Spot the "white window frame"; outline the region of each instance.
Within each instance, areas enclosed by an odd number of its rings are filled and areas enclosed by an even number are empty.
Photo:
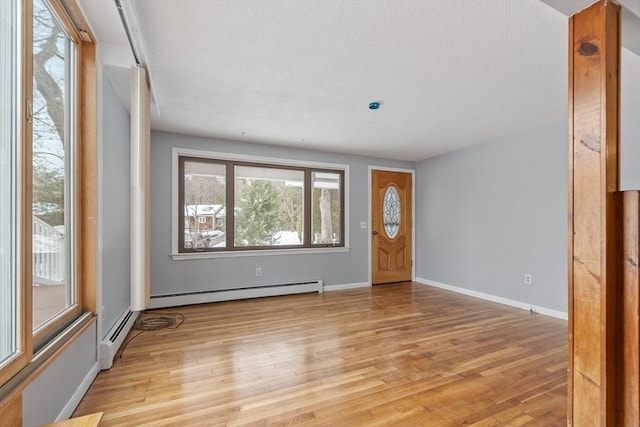
[[[349,165],[289,159],[275,158],[223,152],[216,152],[176,147],[172,147],[172,184],[171,249],[170,255],[174,261],[200,259],[288,255],[345,252],[350,251],[349,202]],[[344,218],[344,247],[323,247],[256,250],[233,250],[191,253],[179,253],[178,228],[179,204],[179,160],[182,156],[215,160],[234,161],[282,166],[298,166],[322,169],[339,170],[344,171],[344,203],[342,207]]]

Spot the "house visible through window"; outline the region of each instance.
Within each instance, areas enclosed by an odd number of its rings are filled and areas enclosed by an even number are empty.
[[[327,247],[344,246],[344,170],[319,169],[314,167],[302,167],[180,156],[178,160],[179,175],[179,252],[199,252],[232,251],[256,249]]]

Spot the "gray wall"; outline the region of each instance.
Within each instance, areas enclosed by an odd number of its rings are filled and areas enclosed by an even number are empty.
[[[567,307],[567,119],[556,125],[422,161],[417,164],[417,203],[416,208],[417,239],[416,277],[565,312]],[[621,102],[621,150],[620,154],[621,190],[640,189],[640,121],[637,114],[640,109],[640,57],[624,49],[622,55]],[[524,284],[524,274],[533,274],[532,285]]]
[[[87,376],[97,362],[96,335],[96,321],[85,332],[72,342],[60,356],[56,358],[50,366],[31,383],[27,386],[23,393],[23,427],[34,427],[53,422],[70,400],[82,382],[87,379]]]
[[[151,141],[151,207],[151,244],[152,248],[151,269],[151,295],[157,295],[281,283],[309,279],[322,279],[328,285],[368,282],[368,232],[360,228],[360,222],[368,221],[368,165],[407,168],[414,168],[413,163],[325,153],[187,136],[153,131]],[[177,261],[173,261],[169,255],[171,251],[171,147],[177,147],[290,159],[346,164],[350,164],[350,219],[350,251],[343,253],[264,256]],[[255,267],[262,267],[262,277],[255,277]]]
[[[102,326],[102,335],[106,334],[121,314],[129,308],[130,298],[130,154],[130,115],[118,96],[109,78],[108,73],[104,73],[103,84],[102,112],[103,124],[102,129],[100,169],[101,184],[100,215],[101,225],[101,260],[102,304],[104,308],[104,316]]]
[[[625,49],[622,49],[621,62],[621,124],[621,150],[620,157],[621,179],[620,186],[622,190],[640,190],[640,66],[640,57]]]
[[[420,162],[417,167],[417,186],[418,190],[416,211],[417,237],[417,277],[564,312],[567,312],[567,126],[565,121],[559,124],[491,143],[450,153]],[[524,283],[524,274],[533,275],[533,283],[529,286]]]

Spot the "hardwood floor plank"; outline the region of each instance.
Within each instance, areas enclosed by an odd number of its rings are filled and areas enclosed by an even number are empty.
[[[109,371],[101,372],[76,410],[75,416],[104,411],[101,426],[268,426],[366,425],[451,426],[535,425],[537,419],[546,426],[566,424],[567,321],[555,319],[418,284],[403,284],[330,292],[198,305],[155,312],[179,312],[186,317],[180,328],[146,332],[134,339]]]

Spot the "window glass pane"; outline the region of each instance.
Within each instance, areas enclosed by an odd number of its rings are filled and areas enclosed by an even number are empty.
[[[73,83],[72,73],[73,65],[73,45],[54,15],[41,0],[34,0],[33,5],[33,196],[32,204],[33,256],[33,326],[35,330],[75,303],[72,272],[73,213],[72,188],[73,155],[72,151],[73,129],[70,100]]]
[[[16,229],[15,190],[15,178],[16,174],[14,158],[17,136],[15,130],[16,119],[14,113],[17,109],[15,88],[17,87],[16,76],[16,38],[18,34],[16,27],[17,10],[15,1],[0,1],[0,364],[16,351],[16,335],[18,322],[16,310],[17,281],[15,274],[15,256],[14,233]]]
[[[342,241],[341,218],[341,213],[340,174],[336,173],[320,172],[313,172],[312,176],[313,186],[312,209],[312,244],[338,244]]]
[[[304,171],[261,167],[243,166],[235,166],[234,246],[239,247],[247,247],[301,245],[303,241],[303,193]]]
[[[226,187],[225,182],[226,178],[225,165],[216,163],[185,160],[184,165],[184,247],[189,249],[208,248],[223,248],[227,245],[225,239],[226,221]]]

